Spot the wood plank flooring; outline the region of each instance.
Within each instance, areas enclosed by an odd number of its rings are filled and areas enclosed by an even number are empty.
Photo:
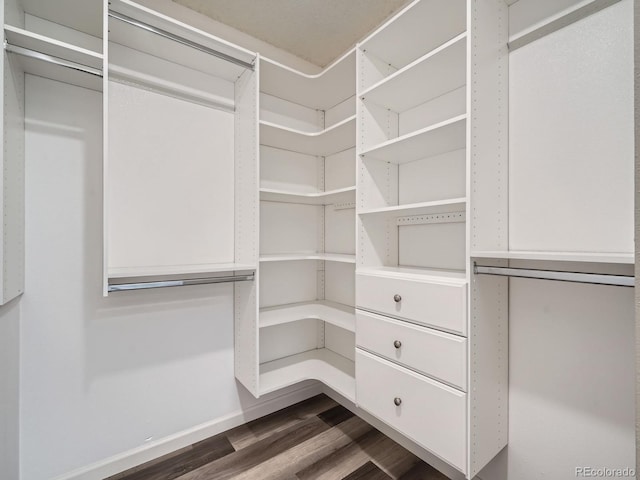
[[[446,480],[446,477],[325,395],[318,395],[300,403],[235,428],[111,477],[107,480],[294,480]]]

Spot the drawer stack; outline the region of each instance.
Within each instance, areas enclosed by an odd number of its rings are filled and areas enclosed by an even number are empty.
[[[466,417],[467,393],[466,280],[462,278],[445,279],[432,277],[418,278],[391,278],[375,273],[357,273],[356,286],[356,400],[359,406],[415,442],[462,471],[465,471],[467,422]]]

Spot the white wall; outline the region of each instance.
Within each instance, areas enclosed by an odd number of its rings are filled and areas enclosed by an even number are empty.
[[[19,299],[15,299],[0,308],[0,478],[8,480],[14,480],[18,478],[19,466],[18,456],[19,446],[19,320],[20,314]]]

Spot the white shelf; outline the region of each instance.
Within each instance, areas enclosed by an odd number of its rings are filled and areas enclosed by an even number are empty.
[[[25,12],[34,16],[86,33],[95,37],[102,38],[103,30],[103,2],[98,1],[78,0],[57,0],[53,1],[33,0],[21,0],[20,2]]]
[[[453,118],[383,143],[368,149],[359,154],[363,157],[376,159],[397,164],[401,164],[446,153],[466,147],[466,123],[467,115],[461,115]]]
[[[110,268],[108,273],[109,279],[125,279],[152,277],[199,276],[213,275],[236,272],[255,271],[256,265],[252,264],[230,263],[215,263],[211,264],[203,264],[185,265],[163,266],[129,267],[124,267]]]
[[[109,18],[109,40],[150,55],[158,57],[234,83],[240,75],[247,69],[243,66],[233,63],[164,37],[114,18]],[[137,4],[129,0],[111,0],[109,8],[113,11],[127,16],[172,34],[247,63],[253,63],[256,57],[254,53],[230,43],[220,38]]]
[[[331,253],[285,253],[281,254],[268,254],[260,256],[260,262],[272,262],[295,261],[316,260],[355,264],[355,255]]]
[[[323,192],[311,193],[299,193],[276,189],[260,188],[260,200],[267,201],[281,202],[314,205],[327,205],[339,203],[349,203],[355,201],[355,186]]]
[[[30,56],[14,53],[14,57],[25,72],[95,90],[101,91],[103,82],[102,76],[103,62],[103,54],[89,50],[51,38],[9,25],[5,25],[4,29],[7,43],[12,46],[27,50],[49,57],[79,65],[95,71],[95,75]]]
[[[472,258],[511,259],[549,261],[558,261],[592,263],[627,264],[634,264],[635,258],[634,253],[611,253],[589,252],[566,252],[544,251],[475,251],[470,254]]]
[[[422,1],[418,0],[413,2],[384,24],[361,42],[358,46],[364,51],[369,52],[397,68],[401,68],[428,52],[450,40],[466,30],[466,0],[434,0]]]
[[[356,116],[354,115],[320,132],[305,132],[264,121],[260,121],[260,143],[264,145],[311,155],[325,156],[345,150],[354,146],[356,138]]]
[[[318,380],[325,384],[351,401],[355,401],[355,367],[354,362],[327,349],[317,349],[270,362],[260,365],[259,392],[262,395],[293,385],[306,380]]]
[[[265,57],[260,57],[260,90],[264,93],[302,105],[322,110],[326,110],[355,95],[355,82],[356,62],[355,49],[352,49],[318,74],[305,74]]]
[[[378,276],[388,278],[404,279],[411,280],[434,281],[450,283],[457,285],[463,285],[467,283],[466,277],[466,273],[462,271],[429,269],[425,268],[409,267],[390,267],[383,266],[379,267],[374,267],[360,268],[356,270],[356,275],[365,275]]]
[[[421,215],[435,213],[445,213],[459,211],[466,208],[466,198],[462,197],[438,201],[424,202],[395,206],[367,209],[363,209],[357,212],[360,215],[375,215],[373,214],[396,216],[396,217],[408,215]]]
[[[466,81],[466,44],[467,34],[463,33],[374,85],[359,94],[361,99],[387,108],[395,112],[400,113],[465,85]]]
[[[355,329],[355,308],[337,303],[328,301],[316,301],[277,306],[260,309],[259,323],[260,328],[264,328],[287,323],[308,319],[314,319],[321,320],[354,333]]]

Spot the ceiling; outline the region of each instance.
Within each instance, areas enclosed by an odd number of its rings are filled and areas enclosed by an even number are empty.
[[[218,21],[289,52],[314,64],[323,67],[329,64],[401,7],[411,0],[172,0],[175,2],[197,11]]]

